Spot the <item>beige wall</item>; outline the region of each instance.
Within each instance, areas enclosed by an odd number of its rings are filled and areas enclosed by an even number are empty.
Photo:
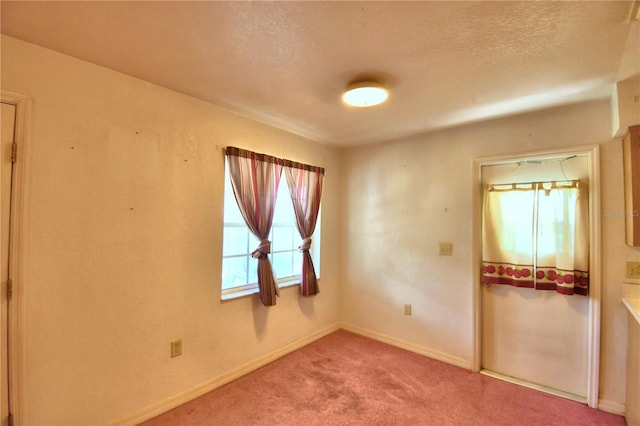
[[[628,334],[629,344],[627,358],[627,364],[628,372],[627,381],[626,420],[628,426],[640,426],[640,325],[636,319],[629,313],[628,326],[629,329]]]
[[[203,102],[109,70],[3,36],[2,41],[2,89],[33,96],[29,141],[22,162],[26,162],[23,248],[19,296],[24,324],[24,424],[103,424],[123,418],[204,383],[303,338],[339,324],[339,196],[341,177],[337,150],[255,122]],[[321,294],[314,298],[299,298],[298,287],[285,288],[276,307],[264,308],[254,296],[220,303],[223,196],[223,156],[220,147],[234,145],[327,168],[323,202]],[[170,360],[170,340],[183,338],[184,356]]]
[[[597,143],[601,145],[603,209],[623,209],[621,140],[610,138],[610,113],[608,100],[479,123],[420,136],[389,144],[350,149],[345,157],[344,169],[346,186],[342,194],[344,221],[342,295],[342,321],[347,324],[392,338],[452,362],[471,367],[473,350],[472,337],[472,286],[475,267],[472,263],[472,223],[474,219],[472,201],[472,158]],[[601,403],[610,410],[622,412],[625,395],[626,316],[620,301],[625,259],[638,255],[624,244],[624,219],[617,217],[602,218],[603,243]],[[438,256],[438,242],[453,242],[453,257]],[[404,316],[402,305],[412,303],[413,316]]]
[[[27,150],[23,151],[25,196],[19,292],[24,333],[24,420],[30,424],[102,424],[144,412],[145,407],[172,399],[301,340],[330,329],[341,321],[432,353],[460,365],[469,365],[472,352],[471,161],[474,157],[592,143],[602,144],[603,209],[623,209],[620,139],[610,140],[609,102],[601,102],[475,124],[383,145],[341,151],[269,127],[192,98],[69,57],[2,36],[2,89],[34,97]],[[253,297],[220,303],[223,166],[220,146],[234,145],[325,167],[327,171],[323,206],[321,295],[301,300],[295,288],[284,289],[277,306],[266,309]],[[613,407],[624,402],[626,318],[620,301],[625,259],[639,254],[623,245],[624,218],[608,217],[602,220],[604,261],[601,398]],[[170,360],[169,341],[183,338],[184,356]],[[437,257],[438,241],[454,242],[453,257]],[[413,316],[401,315],[404,303],[413,304]]]

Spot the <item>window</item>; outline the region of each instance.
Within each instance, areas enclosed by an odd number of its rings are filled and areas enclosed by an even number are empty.
[[[222,281],[222,299],[228,299],[258,292],[257,260],[250,255],[259,246],[259,241],[248,229],[238,207],[233,191],[227,166],[225,168],[224,215]],[[283,175],[280,180],[273,221],[269,239],[271,243],[271,252],[269,256],[277,283],[280,287],[299,284],[302,266],[302,254],[298,248],[301,244],[302,240],[296,226],[295,216],[286,180]],[[311,253],[318,278],[320,274],[319,252],[320,221],[319,217],[312,242]]]
[[[588,195],[584,189],[580,189],[579,181],[560,182],[537,182],[525,184],[499,185],[490,185],[485,194],[483,217],[483,252],[482,281],[486,284],[504,284],[520,287],[528,287],[543,290],[554,290],[564,294],[578,294],[587,295],[589,279]]]

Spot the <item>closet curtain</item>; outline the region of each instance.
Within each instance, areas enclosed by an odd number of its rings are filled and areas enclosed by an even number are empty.
[[[278,188],[282,170],[281,161],[274,157],[228,146],[225,151],[234,195],[241,213],[250,231],[260,240],[260,244],[251,255],[258,260],[257,274],[260,297],[264,306],[274,306],[279,292],[268,255],[271,250],[271,243],[268,239],[271,229]]]
[[[570,295],[574,294],[587,295],[589,283],[589,253],[588,194],[586,187],[577,181],[555,182],[502,185],[489,185],[485,191],[482,221],[483,245],[482,282],[486,284],[502,284],[546,290],[554,290],[560,293]]]
[[[299,248],[303,255],[300,291],[303,296],[312,296],[319,293],[319,289],[315,270],[310,252],[313,233],[315,229],[320,205],[323,185],[324,169],[284,160],[284,172],[288,185],[295,215],[297,228],[303,241]]]

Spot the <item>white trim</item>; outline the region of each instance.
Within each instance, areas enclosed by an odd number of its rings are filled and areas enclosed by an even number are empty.
[[[477,372],[481,372],[481,285],[479,267],[482,261],[481,256],[481,239],[482,189],[481,173],[482,161],[475,159],[472,165],[472,207],[473,211],[472,228],[472,250],[470,270],[473,271],[472,278],[472,297],[473,301],[472,310],[472,371]]]
[[[9,321],[9,340],[10,400],[11,410],[15,424],[26,424],[23,411],[23,384],[25,380],[24,366],[21,361],[24,353],[23,328],[23,281],[22,277],[25,270],[22,266],[24,261],[23,247],[25,227],[23,219],[25,194],[26,187],[24,182],[26,177],[29,134],[29,127],[32,98],[28,96],[2,90],[0,94],[0,102],[15,105],[16,109],[14,141],[18,144],[17,158],[13,166],[11,212],[11,222],[10,226],[11,238],[9,250],[9,265],[10,277],[15,285],[8,315]]]
[[[481,371],[481,344],[482,340],[481,331],[481,315],[482,311],[479,267],[481,260],[481,207],[482,195],[481,170],[482,166],[510,163],[527,158],[545,159],[568,155],[587,155],[589,160],[590,258],[590,274],[588,330],[587,379],[586,399],[589,407],[598,408],[600,348],[601,294],[601,226],[600,195],[601,191],[600,168],[600,148],[599,144],[594,144],[531,152],[506,154],[495,156],[475,158],[472,163],[473,189],[472,197],[474,213],[474,219],[472,223],[473,239],[472,256],[473,284],[472,295],[473,299],[472,316],[473,344],[473,358],[471,363],[473,371]]]
[[[397,347],[416,353],[459,367],[470,370],[471,366],[469,360],[459,357],[454,356],[422,346],[418,345],[384,334],[373,331],[350,324],[346,323],[342,323],[341,328],[348,331]]]
[[[223,289],[220,298],[221,302],[231,301],[232,300],[254,295],[259,293],[258,283],[254,285],[251,285],[251,287],[245,290],[241,291],[230,291],[234,289],[228,289],[226,293]],[[286,279],[280,280],[276,280],[276,284],[278,289],[282,289],[286,288],[300,285],[301,277],[298,275],[287,281]]]
[[[590,236],[590,273],[589,306],[588,343],[587,402],[590,407],[598,409],[599,401],[600,346],[601,302],[601,284],[602,280],[601,261],[601,210],[600,149],[599,145],[594,145],[590,152],[589,159],[589,168]]]
[[[586,403],[586,397],[581,396],[561,391],[541,385],[535,384],[530,382],[505,375],[488,370],[481,369],[480,374],[495,378],[528,388],[574,401],[584,404]]]
[[[340,325],[337,323],[295,341],[236,368],[221,374],[191,389],[187,390],[144,408],[126,417],[110,423],[113,426],[124,426],[135,425],[157,416],[220,387],[284,356],[340,329]]]

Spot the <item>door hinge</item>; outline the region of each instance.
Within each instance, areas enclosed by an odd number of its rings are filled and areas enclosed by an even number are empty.
[[[7,282],[7,288],[6,290],[7,300],[11,300],[13,295],[13,281],[10,279],[8,279]]]
[[[10,413],[8,415],[8,426],[14,426],[14,420],[13,415],[14,414]]]
[[[17,158],[17,154],[18,146],[16,142],[14,142],[12,143],[11,154],[11,162],[14,163],[15,163]]]

